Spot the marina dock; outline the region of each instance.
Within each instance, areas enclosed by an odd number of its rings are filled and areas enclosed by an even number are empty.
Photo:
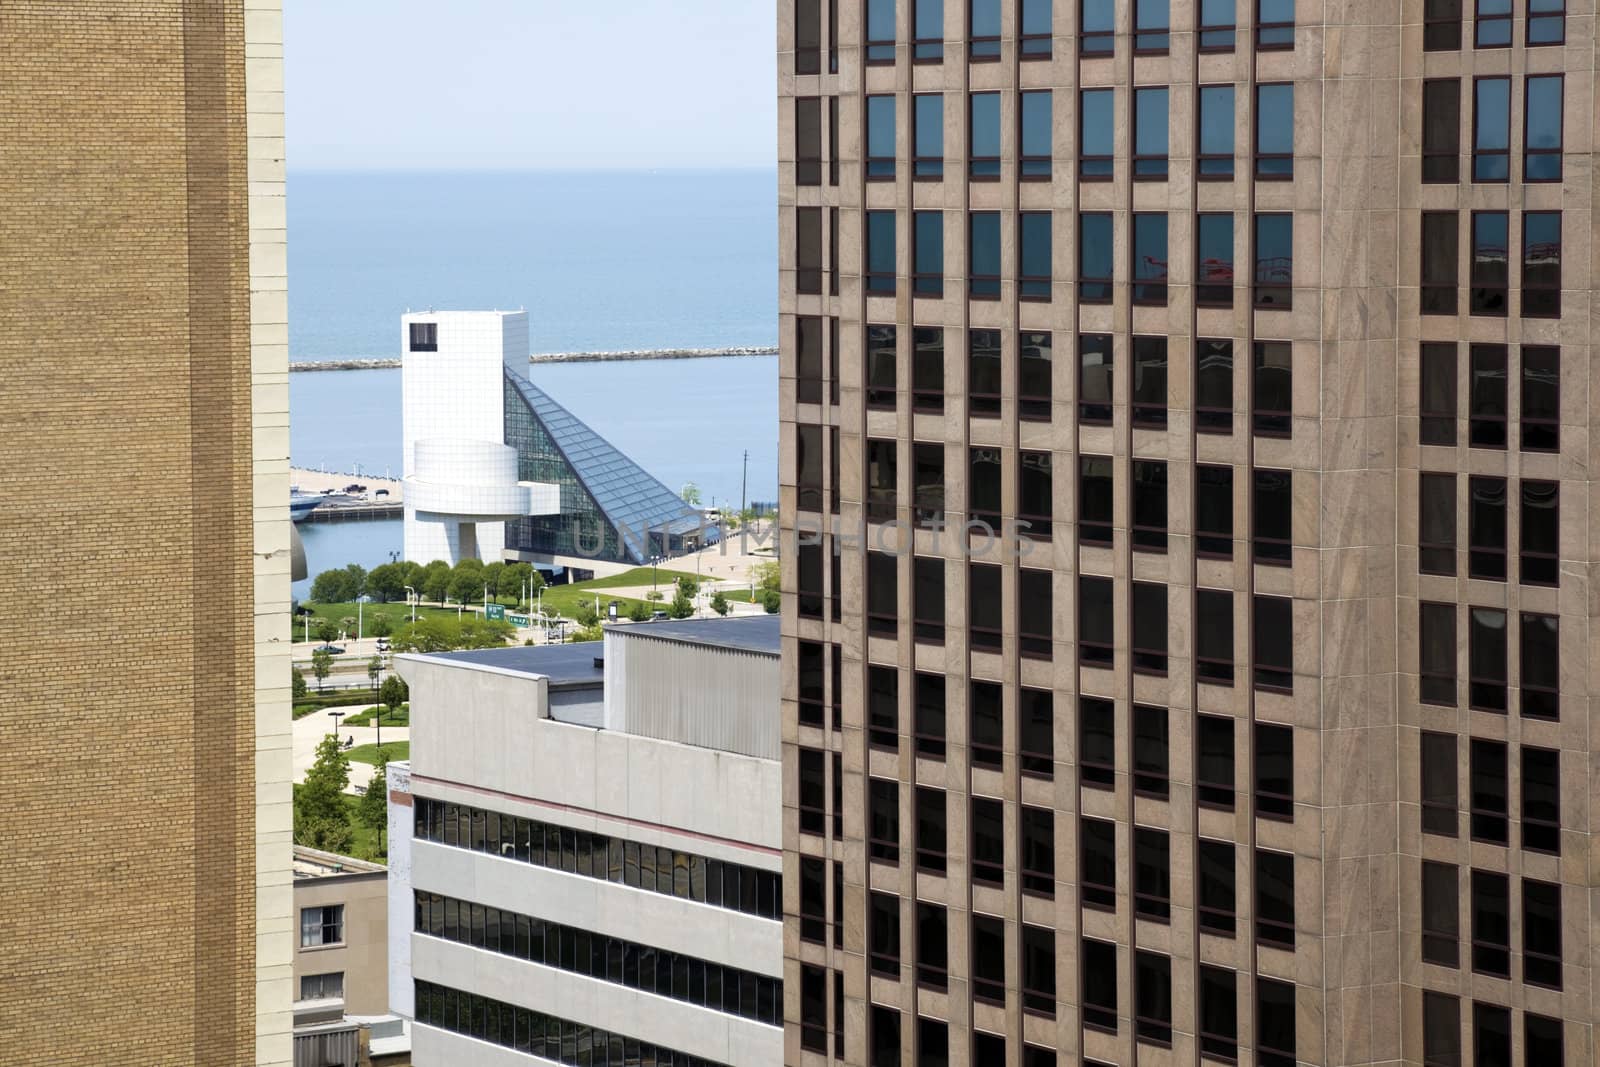
[[[323,472],[297,468],[291,470],[291,484],[303,494],[322,496],[322,502],[301,521],[313,523],[344,522],[399,518],[403,516],[402,490],[400,481],[347,472]]]

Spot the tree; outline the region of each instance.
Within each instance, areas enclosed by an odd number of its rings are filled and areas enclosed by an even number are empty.
[[[330,673],[333,661],[333,655],[324,648],[313,649],[311,660],[313,673],[317,679],[319,693],[323,691],[323,683]]]
[[[697,580],[687,576],[683,576],[678,579],[676,584],[679,591],[691,598],[697,594],[699,585]]]
[[[775,561],[764,561],[751,566],[748,573],[751,581],[756,585],[758,591],[770,590],[776,592],[781,590],[781,574],[780,565]]]
[[[295,826],[295,840],[297,844],[327,852],[348,856],[354,848],[354,832],[346,820],[335,821],[324,819],[297,819]]]
[[[371,687],[375,695],[378,693],[378,684],[379,678],[382,672],[382,659],[377,655],[373,655],[369,660],[367,664],[367,671]]]
[[[419,591],[425,599],[442,604],[448,595],[452,574],[449,565],[440,559],[427,564]]]
[[[508,623],[470,617],[459,620],[446,617],[421,618],[416,623],[403,625],[391,639],[391,646],[396,652],[425,653],[484,648],[502,647],[515,631]]]
[[[701,493],[697,485],[693,482],[688,482],[682,488],[680,496],[684,503],[693,508],[698,508],[701,504]]]
[[[641,601],[635,601],[632,607],[629,609],[628,616],[633,622],[641,622],[648,621],[651,616],[651,610],[645,602]]]
[[[316,634],[319,640],[325,643],[332,642],[338,635],[338,627],[329,619],[320,619],[316,626]]]
[[[396,715],[397,709],[409,700],[409,691],[407,683],[398,674],[390,673],[383,681],[379,691],[378,700],[387,707],[391,720]]]
[[[484,565],[482,572],[482,582],[486,586],[491,600],[501,595],[501,583],[507,566],[502,561],[494,561]]]
[[[379,842],[379,855],[386,853],[383,837],[387,821],[387,795],[386,766],[389,761],[387,755],[380,746],[377,752],[375,766],[372,776],[356,806],[356,816],[361,824],[377,833]]]
[[[717,590],[710,601],[711,608],[720,616],[727,616],[730,610],[730,604],[727,598],[721,590]]]
[[[580,599],[573,611],[573,616],[580,626],[585,628],[593,626],[598,622],[599,616],[597,612],[590,601],[586,599]]]
[[[353,601],[358,594],[351,591],[349,582],[350,574],[345,568],[322,571],[314,579],[310,595],[311,601],[322,604],[344,603]]]
[[[765,612],[769,614],[777,614],[781,607],[781,594],[776,590],[763,588],[759,593],[760,601]]]
[[[339,622],[339,628],[341,632],[347,640],[357,627],[358,619],[356,616],[343,616]]]
[[[474,560],[463,560],[452,573],[448,589],[448,596],[459,604],[481,603],[484,593],[484,575],[481,565],[472,568],[467,564],[479,562]]]
[[[597,622],[590,626],[575,627],[568,639],[568,643],[592,642],[603,640],[603,627]]]
[[[302,824],[322,821],[342,823],[347,821],[343,798],[344,790],[349,786],[349,761],[336,734],[328,734],[319,741],[313,766],[308,770],[304,782],[295,792],[296,824]]]
[[[387,614],[374,614],[368,628],[375,637],[386,637],[392,634],[394,628],[392,622]]]
[[[382,602],[403,600],[405,586],[409,584],[406,580],[403,565],[395,563],[386,563],[374,568],[367,576],[366,587],[367,593]]]
[[[299,668],[292,668],[292,699],[298,700],[306,696],[308,688],[303,671]]]
[[[686,619],[693,615],[694,607],[692,599],[679,587],[667,609],[669,616],[674,619]]]

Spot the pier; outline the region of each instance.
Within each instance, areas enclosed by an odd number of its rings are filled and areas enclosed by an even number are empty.
[[[323,496],[323,501],[301,521],[311,523],[323,523],[378,520],[404,517],[401,481],[348,472],[327,472],[304,469],[291,469],[291,484],[303,494]],[[355,484],[365,488],[359,493],[349,491]]]
[[[765,356],[777,355],[777,347],[759,346],[754,347],[702,348],[684,348],[597,352],[536,353],[529,356],[529,364],[653,360]],[[331,371],[397,369],[401,366],[400,358],[350,357],[344,358],[289,362],[290,371]]]

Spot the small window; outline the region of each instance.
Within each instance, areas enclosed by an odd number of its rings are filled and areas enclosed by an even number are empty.
[[[1424,14],[1423,45],[1424,51],[1459,51],[1461,44],[1462,0],[1424,0]]]
[[[1197,862],[1197,908],[1199,925],[1204,932],[1233,938],[1236,928],[1236,879],[1233,843],[1208,839],[1198,839]]]
[[[916,0],[913,12],[912,41],[912,58],[915,63],[937,63],[942,61],[944,46],[944,0]]]
[[[1021,655],[1030,658],[1050,659],[1053,651],[1053,589],[1054,571],[1023,568],[1018,571],[1018,648]]]
[[[1421,221],[1421,314],[1456,316],[1459,279],[1459,213],[1454,211],[1422,212]]]
[[[1114,644],[1115,638],[1113,581],[1109,578],[1079,575],[1079,659],[1081,665],[1110,668],[1114,665]]]
[[[1080,455],[1078,526],[1080,543],[1110,546],[1113,542],[1113,486],[1112,461],[1110,457]]]
[[[1164,707],[1135,705],[1133,711],[1134,748],[1133,753],[1133,785],[1136,793],[1165,799],[1169,792],[1169,755],[1168,710]]]
[[[997,181],[1001,172],[1001,101],[999,92],[971,93],[969,100],[969,134],[970,140],[969,175],[972,181]]]
[[[1255,341],[1253,347],[1253,364],[1252,419],[1253,431],[1257,436],[1287,438],[1292,434],[1292,345],[1285,341]]]
[[[941,180],[944,172],[944,97],[942,93],[925,93],[913,96],[913,152],[912,167],[913,177],[918,180]]]
[[[303,1001],[344,998],[344,972],[331,972],[319,974],[301,975],[298,999]]]
[[[1560,778],[1559,751],[1522,745],[1521,752],[1521,847],[1525,850],[1560,855]]]
[[[1049,541],[1052,536],[1053,493],[1052,456],[1051,452],[1018,451],[1018,490],[1017,521],[1022,535],[1034,541]]]
[[[1235,90],[1233,85],[1207,85],[1199,88],[1199,136],[1198,177],[1202,180],[1231,180],[1234,176]],[[1232,25],[1234,8],[1231,0],[1202,0],[1203,10],[1209,12],[1215,9],[1225,14],[1228,21],[1227,50],[1232,51],[1233,32]]]
[[[1526,34],[1526,43],[1528,47],[1565,44],[1565,0],[1529,0]]]
[[[1196,554],[1203,558],[1228,559],[1232,557],[1233,533],[1233,467],[1202,465],[1196,467],[1196,527],[1195,534]]]
[[[1558,318],[1561,313],[1561,258],[1562,250],[1561,213],[1557,211],[1524,211],[1523,216],[1522,296],[1521,312],[1523,317]]]
[[[1470,351],[1469,445],[1476,448],[1505,449],[1507,442],[1507,350],[1505,345],[1473,344]]]
[[[999,330],[975,329],[968,332],[968,412],[974,416],[997,415],[1001,413],[1003,376],[1002,371],[1001,334]]]
[[[998,61],[1001,55],[1001,0],[970,0],[969,15],[969,61],[974,62],[987,62]]]
[[[1527,76],[1525,83],[1525,124],[1523,181],[1528,182],[1560,182],[1563,175],[1563,75]]]
[[[1256,48],[1260,51],[1279,50],[1292,50],[1294,46],[1294,0],[1257,0]]]
[[[1050,690],[1023,688],[1019,690],[1019,760],[1021,772],[1025,775],[1046,779],[1053,777],[1054,767],[1054,693]]]
[[[1294,1067],[1297,1061],[1296,1048],[1296,1007],[1295,986],[1291,983],[1257,977],[1257,1047],[1256,1062],[1259,1067]]]
[[[1512,0],[1476,0],[1474,19],[1474,47],[1479,49],[1490,48],[1509,48],[1511,44],[1513,12]]]
[[[1509,275],[1508,265],[1509,217],[1505,211],[1474,211],[1472,215],[1472,235],[1473,243],[1470,286],[1470,314],[1502,317],[1507,314]]]
[[[812,75],[820,73],[821,51],[821,12],[818,0],[800,0],[795,5],[795,73],[801,75]]]
[[[1134,89],[1134,128],[1133,173],[1135,180],[1164,180],[1168,177],[1169,90],[1165,87],[1144,87]]]
[[[1524,717],[1551,720],[1559,719],[1559,618],[1553,615],[1522,613],[1520,623],[1521,712]]]
[[[949,1059],[949,1039],[948,1026],[946,1022],[918,1015],[917,1022],[917,1046],[918,1050],[917,1067],[948,1067]]]
[[[972,846],[971,877],[974,882],[998,886],[1004,883],[1004,805],[1002,801],[974,796],[971,800],[971,824]]]
[[[1112,339],[1108,334],[1085,334],[1079,336],[1079,422],[1090,425],[1109,425],[1112,419],[1114,388],[1113,374],[1114,370]]]
[[[798,645],[798,717],[800,724],[820,728],[824,725],[824,661],[823,646],[817,642],[801,641]]]
[[[1020,93],[1020,131],[1019,176],[1022,181],[1047,181],[1051,178],[1053,149],[1052,94],[1051,90],[1031,90]]]
[[[1259,180],[1292,180],[1294,172],[1294,83],[1258,84],[1256,91],[1256,114],[1255,177]],[[1269,6],[1287,7],[1288,18],[1293,19],[1293,0],[1257,0],[1263,9]],[[1258,37],[1268,31],[1266,26],[1258,28]],[[1288,31],[1292,46],[1292,21]]]
[[[866,288],[869,295],[893,295],[896,290],[895,212],[891,210],[866,211]]]
[[[917,442],[912,445],[913,460],[912,483],[913,503],[917,522],[921,525],[931,525],[944,517],[944,448],[942,444]]]
[[[1473,1005],[1473,1067],[1511,1067],[1511,1015],[1508,1009],[1501,1006],[1475,1001]]]
[[[1565,1063],[1564,1052],[1563,1023],[1560,1019],[1542,1016],[1526,1011],[1523,1016],[1524,1020],[1524,1048],[1525,1064],[1552,1064]]]
[[[1470,834],[1472,839],[1502,845],[1508,844],[1508,792],[1507,747],[1505,743],[1481,738],[1471,738],[1469,749],[1470,813]]]
[[[898,782],[871,777],[868,783],[868,822],[869,854],[872,859],[894,864],[899,862],[899,827]]]
[[[999,769],[1003,763],[1003,688],[997,683],[974,680],[971,685],[969,705],[969,743],[973,766]]]
[[[1022,60],[1049,59],[1052,53],[1053,23],[1052,0],[1021,0],[1021,31],[1019,35],[1019,45]]]
[[[1293,471],[1256,468],[1253,472],[1252,508],[1253,512],[1252,551],[1254,562],[1265,565],[1288,566],[1292,563],[1292,523]]]
[[[1022,974],[1021,991],[1024,1010],[1030,1013],[1053,1017],[1055,1013],[1056,989],[1055,973],[1056,963],[1056,930],[1052,927],[1044,927],[1024,924],[1021,929]]]
[[[1172,1038],[1172,995],[1171,962],[1169,957],[1146,951],[1137,951],[1135,955],[1134,997],[1135,1001],[1135,1029],[1138,1040],[1169,1048]]]
[[[920,786],[915,787],[916,865],[919,870],[943,875],[947,868],[947,845],[945,795],[944,790]]]
[[[1138,826],[1134,828],[1134,905],[1136,916],[1163,922],[1169,921],[1171,906],[1170,873],[1170,844],[1168,834],[1162,830]]]
[[[1115,0],[1084,0],[1080,5],[1080,54],[1086,57],[1113,55],[1115,43]]]
[[[1132,400],[1132,415],[1134,427],[1164,430],[1167,424],[1167,393],[1168,339],[1164,336],[1154,337],[1133,337],[1132,342],[1133,365]]]
[[[1115,127],[1114,90],[1110,88],[1080,89],[1080,137],[1079,176],[1081,181],[1110,181],[1114,175],[1114,131]]]
[[[1422,182],[1427,183],[1456,184],[1459,180],[1460,144],[1460,79],[1456,78],[1426,79],[1423,84],[1422,143]]]
[[[1258,595],[1253,600],[1253,684],[1256,689],[1288,693],[1293,691],[1293,602],[1288,598]]]
[[[899,899],[891,894],[873,891],[869,893],[868,926],[868,951],[869,965],[872,972],[898,978],[900,970],[900,946],[901,940]]]
[[[1420,797],[1422,830],[1427,833],[1453,837],[1458,835],[1459,807],[1457,774],[1459,757],[1455,735],[1423,731],[1420,735]]]
[[[1018,416],[1025,421],[1050,421],[1052,414],[1052,336],[1050,332],[1024,331],[1019,335],[1018,360]]]
[[[1261,943],[1292,950],[1295,943],[1295,904],[1294,859],[1292,854],[1270,851],[1258,848],[1255,853],[1256,919],[1256,940]]]
[[[1460,925],[1457,868],[1448,864],[1424,861],[1421,867],[1421,930],[1422,958],[1425,962],[1453,968],[1459,967]]]
[[[1084,938],[1081,943],[1082,987],[1082,1008],[1084,1028],[1115,1034],[1118,1027],[1118,971],[1117,948],[1115,944]],[[981,1060],[977,1062],[1004,1062]]]
[[[1559,581],[1559,482],[1524,479],[1521,484],[1519,539],[1520,544],[1519,577],[1521,584],[1555,586]]]
[[[1001,510],[1002,500],[1002,450],[995,447],[980,447],[969,449],[969,511],[971,520],[985,524],[992,533],[1003,529]]]
[[[1420,573],[1454,576],[1456,572],[1456,476],[1452,474],[1423,472],[1419,477],[1418,565]]]
[[[1113,268],[1113,226],[1111,213],[1079,213],[1079,300],[1084,303],[1110,303],[1112,298]]]
[[[913,412],[940,413],[944,407],[944,371],[945,333],[943,327],[914,327],[912,331],[912,380],[911,385],[912,407]]]
[[[1136,55],[1167,54],[1170,44],[1170,21],[1169,0],[1134,0],[1134,46]]]
[[[300,944],[302,948],[343,944],[344,905],[340,904],[300,909]]]
[[[868,65],[892,65],[895,61],[896,39],[895,0],[867,0],[866,9],[865,60]]]
[[[914,675],[913,731],[915,750],[919,757],[941,760],[946,756],[946,706],[945,675],[919,672]]]
[[[969,295],[975,299],[996,299],[1000,296],[1001,274],[1001,250],[1000,217],[999,212],[972,212],[969,217],[970,246],[969,251]]]
[[[1562,965],[1562,919],[1561,886],[1524,878],[1522,884],[1523,977],[1527,983],[1560,990],[1563,986]]]
[[[1255,726],[1255,746],[1254,797],[1257,816],[1292,822],[1294,769],[1293,752],[1293,732],[1290,727],[1258,722]]]
[[[1234,51],[1236,38],[1236,19],[1234,3],[1230,0],[1200,0],[1199,51],[1203,53],[1227,53]]]
[[[998,917],[974,913],[972,917],[972,939],[971,943],[972,965],[971,989],[974,1000],[1003,1005],[1005,1001],[1006,942],[1004,920]]]
[[[1002,570],[999,565],[969,564],[969,626],[971,645],[975,650],[1000,651],[1003,641],[1002,584]]]
[[[920,556],[913,559],[913,631],[915,640],[932,644],[943,644],[945,631],[945,573],[944,562],[941,558]]]
[[[808,748],[800,748],[798,755],[798,789],[797,804],[799,815],[799,827],[801,834],[824,835],[826,824],[826,790],[824,774],[824,754],[820,751]]]
[[[1510,924],[1509,883],[1506,875],[1483,870],[1473,870],[1471,878],[1472,940],[1472,971],[1506,978],[1510,978]]]
[[[1507,708],[1507,651],[1506,612],[1494,609],[1473,607],[1468,611],[1469,708],[1505,714]]]
[[[802,294],[820,294],[822,290],[823,260],[822,208],[800,207],[796,209],[796,291]],[[890,217],[890,227],[892,231],[892,212],[886,212]]]
[[[1168,298],[1168,217],[1166,213],[1135,213],[1133,217],[1132,266],[1132,299],[1135,304],[1165,306]]]
[[[1054,896],[1055,866],[1054,814],[1053,809],[1024,806],[1019,808],[1020,848],[1020,869],[1023,892],[1050,898]]]
[[[796,425],[796,447],[795,451],[796,473],[797,506],[800,510],[819,511],[823,508],[823,472],[822,427],[810,424],[801,423]]]
[[[797,316],[795,320],[796,366],[796,398],[799,403],[820,404],[822,399],[823,373],[823,322],[819,316]]]
[[[940,211],[915,211],[913,215],[912,247],[913,267],[913,295],[923,297],[939,297],[943,295],[944,266],[944,213]]]
[[[1052,294],[1052,218],[1051,212],[1019,212],[1018,291],[1020,299],[1028,301],[1049,301]]]
[[[1084,817],[1080,823],[1080,894],[1084,906],[1104,910],[1116,910],[1116,880],[1115,822]]]
[[[1234,971],[1202,964],[1199,968],[1199,1042],[1202,1056],[1232,1062],[1237,1059],[1237,975]]]
[[[896,518],[897,496],[897,441],[871,439],[866,442],[866,514],[869,522],[891,522]]]
[[[1521,349],[1522,370],[1521,377],[1521,450],[1535,452],[1554,452],[1559,450],[1560,434],[1560,351],[1558,347],[1524,345]]]
[[[948,934],[946,909],[942,905],[918,901],[916,907],[917,926],[916,963],[916,980],[918,985],[939,990],[946,989],[948,981]]]
[[[1506,479],[1490,477],[1471,477],[1468,481],[1468,498],[1469,576],[1479,580],[1506,581],[1507,522]]]
[[[1136,459],[1131,463],[1132,485],[1132,539],[1135,550],[1165,553],[1168,542],[1168,466],[1165,461]]]
[[[1196,783],[1198,800],[1201,806],[1233,811],[1235,801],[1234,730],[1232,718],[1202,715],[1197,717],[1197,748]]]
[[[1292,306],[1293,258],[1293,216],[1287,213],[1258,213],[1255,217],[1255,257],[1254,306],[1263,309],[1285,310]]]
[[[868,552],[867,557],[867,620],[869,633],[891,637],[898,633],[898,561],[895,555],[887,552]]]
[[[1086,696],[1079,699],[1079,758],[1081,783],[1086,787],[1110,789],[1114,784],[1115,752],[1114,725],[1114,704],[1108,700]]]
[[[1234,217],[1232,213],[1200,213],[1197,218],[1196,252],[1197,256],[1195,294],[1197,304],[1208,307],[1231,307],[1233,303],[1234,263]]]
[[[1131,591],[1132,623],[1132,653],[1135,673],[1166,675],[1168,662],[1166,586],[1160,584],[1134,582]]]
[[[1213,685],[1232,686],[1234,678],[1233,637],[1233,593],[1227,590],[1197,589],[1195,593],[1195,673],[1200,682]]]
[[[1457,997],[1425,989],[1423,993],[1423,1067],[1462,1067],[1460,1009]]]
[[[1457,394],[1458,358],[1457,345],[1450,343],[1422,343],[1419,348],[1420,370],[1420,444],[1453,447],[1457,439],[1458,398]]]
[[[1226,435],[1233,433],[1233,342],[1226,339],[1199,339],[1196,343],[1195,360],[1195,401],[1194,418],[1197,432]]]
[[[409,326],[409,349],[413,352],[438,352],[437,329],[437,323],[411,322]]]
[[[901,1028],[899,1012],[873,1003],[870,1007],[870,1067],[901,1067]]]
[[[893,181],[896,171],[896,99],[892,94],[866,96],[866,144],[867,150],[865,164],[866,177],[868,181]]]

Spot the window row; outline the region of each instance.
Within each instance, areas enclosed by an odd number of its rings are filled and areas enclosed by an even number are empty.
[[[1478,1001],[1471,1002],[1471,1059],[1463,1054],[1462,1010],[1458,996],[1426,990],[1422,993],[1423,1067],[1460,1067],[1469,1062],[1476,1067],[1512,1067],[1512,1013],[1507,1007]],[[1529,1065],[1565,1064],[1562,1020],[1526,1012],[1523,1016],[1523,1063]]]
[[[659,1046],[652,1043],[467,992],[419,980],[414,983],[416,1021],[561,1064],[586,1067],[627,1067],[647,1063],[660,1067],[724,1067],[715,1061]]]
[[[894,324],[866,324],[864,331],[862,390],[868,410],[895,410],[906,393],[913,413],[945,413],[949,335],[960,331],[940,326],[913,326],[903,331]],[[1249,409],[1251,433],[1265,437],[1289,437],[1292,433],[1293,398],[1292,347],[1288,341],[1259,340],[1252,342],[1249,369]],[[1227,435],[1233,433],[1235,342],[1231,339],[1199,338],[1192,353],[1194,426],[1199,433]],[[1135,334],[1125,344],[1131,418],[1135,428],[1160,430],[1168,426],[1169,338]],[[796,385],[798,403],[821,404],[825,383],[833,405],[840,397],[838,319],[815,316],[795,317]],[[1117,357],[1113,334],[1077,334],[1078,421],[1085,425],[1109,425],[1113,422]],[[1053,334],[1045,331],[1021,331],[1016,335],[1015,390],[1018,417],[1026,421],[1049,421],[1052,415]],[[1001,329],[974,328],[966,331],[967,409],[973,417],[1000,416],[1005,392]],[[1550,403],[1550,436],[1555,433],[1553,399],[1532,394],[1524,378],[1524,432],[1536,431],[1545,404]],[[1447,382],[1424,366],[1424,392],[1448,389],[1453,413],[1454,367]],[[804,486],[820,488],[822,458],[818,447],[801,466],[811,480]],[[909,383],[899,371],[899,343],[903,332],[909,336]],[[1533,373],[1554,374],[1549,358],[1535,361]],[[802,431],[820,443],[821,426]]]
[[[1292,307],[1293,265],[1293,215],[1285,212],[1264,212],[1253,215],[1251,301],[1257,309],[1282,310]],[[1160,212],[1134,212],[1129,220],[1129,261],[1120,280],[1130,285],[1134,305],[1167,306],[1169,285],[1168,214]],[[1227,213],[1197,215],[1195,297],[1202,306],[1232,307],[1234,283],[1233,214]],[[1082,304],[1111,304],[1117,277],[1114,250],[1114,215],[1110,212],[1079,213],[1076,294]],[[1020,300],[1049,301],[1053,296],[1053,217],[1050,211],[1016,212],[1015,279]],[[1002,246],[1002,212],[977,210],[966,214],[968,228],[967,288],[970,299],[999,299],[1005,275]],[[943,297],[945,278],[945,211],[913,211],[910,246],[912,291],[914,296]],[[897,211],[869,210],[864,213],[865,284],[868,295],[895,295],[898,286]],[[822,208],[798,207],[797,212],[797,286],[800,293],[820,293],[824,273]],[[829,209],[835,220],[829,243],[836,249],[829,262],[837,264],[836,209]],[[830,283],[836,293],[836,265]],[[1559,234],[1554,254],[1559,260]]]
[[[1470,970],[1508,980],[1512,977],[1512,922],[1511,879],[1504,873],[1474,869],[1469,872],[1468,903],[1470,919]],[[1521,982],[1558,990],[1563,987],[1561,885],[1525,878],[1521,879]],[[1452,969],[1460,966],[1461,934],[1459,869],[1452,864],[1424,861],[1421,867],[1421,931],[1423,961]]]
[[[1170,89],[1165,86],[1138,86],[1123,90],[1127,115],[1118,116],[1117,88],[1085,88],[1078,92],[1077,177],[1086,182],[1111,181],[1115,176],[1117,127],[1130,126],[1131,175],[1135,181],[1164,181],[1170,176]],[[869,94],[865,98],[865,176],[868,181],[894,181],[899,175],[900,110],[909,106],[908,152],[911,177],[918,181],[940,181],[946,176],[946,93],[930,92],[910,95]],[[1257,180],[1286,181],[1294,177],[1294,85],[1287,83],[1261,83],[1254,88],[1252,172]],[[1200,180],[1223,181],[1235,178],[1235,85],[1199,86],[1196,155]],[[1050,181],[1055,158],[1054,90],[1036,89],[1017,93],[1013,152],[1020,181]],[[966,176],[972,182],[999,181],[1006,158],[1002,92],[986,91],[966,94],[967,147]],[[826,122],[830,145],[838,145],[838,97],[801,97],[795,99],[797,185],[821,185],[823,178],[823,129]],[[828,166],[828,184],[837,184],[837,149]]]
[[[1456,447],[1461,407],[1459,380],[1466,378],[1467,446],[1474,448],[1506,450],[1510,437],[1511,410],[1507,392],[1510,379],[1508,346],[1501,344],[1470,344],[1464,376],[1460,366],[1460,346],[1454,343],[1423,342],[1419,350],[1420,372],[1420,444]],[[1559,452],[1561,412],[1561,355],[1559,347],[1526,345],[1519,346],[1517,378],[1519,399],[1515,437],[1522,452]]]
[[[1419,605],[1418,646],[1419,697],[1423,703],[1459,707],[1459,616],[1464,609],[1466,620],[1467,705],[1469,709],[1504,714],[1509,710],[1508,628],[1511,621],[1518,621],[1517,645],[1519,653],[1519,711],[1524,717],[1553,720],[1559,719],[1559,616],[1525,612],[1514,618],[1502,609],[1422,601]]]
[[[659,948],[494,907],[425,892],[415,891],[415,931],[427,935],[681,1001],[774,1026],[782,1026],[782,980]]]
[[[1509,480],[1501,477],[1469,476],[1459,479],[1455,473],[1421,472],[1419,476],[1418,564],[1420,573],[1455,576],[1458,569],[1458,481],[1464,481],[1466,490],[1467,577],[1500,582],[1508,581],[1509,498],[1516,498],[1518,558],[1517,577],[1520,584],[1550,586],[1559,585],[1559,553],[1560,483],[1533,479]]]
[[[1561,182],[1563,175],[1564,125],[1564,78],[1560,73],[1524,76],[1522,102],[1523,131],[1522,182]],[[1512,77],[1485,76],[1472,79],[1473,104],[1471,118],[1471,180],[1475,183],[1505,183],[1511,178]],[[1457,184],[1460,180],[1461,131],[1461,78],[1428,79],[1423,82],[1422,145],[1422,182],[1427,183]]]
[[[903,1036],[901,1013],[895,1009],[871,1003],[868,1016],[869,1033],[868,1067],[903,1067],[902,1048],[908,1053],[914,1040],[917,1051],[916,1067],[947,1067],[950,1060],[949,1026],[946,1021],[918,1015],[914,1017],[914,1032],[909,1041]],[[1006,1035],[974,1029],[972,1033],[971,1057],[967,1062],[977,1065],[1002,1064],[1007,1062]],[[1023,1043],[1020,1067],[1057,1067],[1058,1059],[1054,1049]],[[1085,1059],[1083,1067],[1107,1067]]]
[[[842,972],[801,963],[800,1034],[802,1049],[825,1054],[829,1051],[829,1033],[827,1000],[831,986],[833,1007],[832,1049],[835,1059],[843,1060],[845,1040],[844,981]]]
[[[1521,213],[1520,316],[1526,318],[1557,318],[1561,315],[1562,261],[1562,213],[1558,211],[1525,211]],[[1468,218],[1470,253],[1466,283],[1469,315],[1505,317],[1510,313],[1510,213],[1505,211],[1472,211]],[[1453,211],[1426,211],[1421,214],[1421,312],[1425,315],[1459,315],[1460,271],[1461,213]]]
[[[867,924],[869,972],[898,980],[902,973],[902,922],[909,920],[913,942],[913,980],[921,987],[945,991],[951,978],[948,953],[948,912],[944,905],[923,901],[906,902],[914,906],[911,915],[902,917],[902,899],[893,894],[869,890]],[[970,984],[974,1000],[1003,1005],[1006,999],[1006,943],[1004,919],[975,912],[971,915]],[[1021,998],[1024,1011],[1053,1017],[1056,999],[1055,968],[1056,964],[1055,929],[1024,924],[1021,928]]]
[[[1232,1061],[1238,1054],[1238,976],[1234,971],[1202,964],[1199,968],[1197,1008],[1200,1050],[1203,1055]],[[1256,1020],[1255,1063],[1263,1067],[1296,1067],[1296,1026],[1295,985],[1260,976],[1256,977],[1254,1011]],[[1170,1046],[1172,1038],[1172,959],[1157,953],[1140,950],[1133,953],[1133,1019],[1136,1039],[1160,1046]],[[1118,1032],[1119,953],[1117,944],[1086,938],[1081,941],[1084,1028],[1110,1033]]]
[[[1460,49],[1462,40],[1463,0],[1424,0],[1423,51],[1452,51]],[[1473,19],[1473,48],[1509,48],[1513,42],[1514,0],[1474,0]],[[1524,44],[1528,47],[1560,45],[1565,42],[1565,0],[1526,0]]]
[[[1200,714],[1195,716],[1195,755],[1194,780],[1197,803],[1202,807],[1233,811],[1238,791],[1235,778],[1236,739],[1234,718]],[[1289,821],[1293,816],[1293,741],[1290,727],[1257,722],[1253,735],[1252,797],[1257,815]],[[1079,697],[1078,743],[1079,777],[1082,788],[1114,790],[1117,761],[1115,702],[1099,697]],[[1133,734],[1130,771],[1134,793],[1165,800],[1169,790],[1168,709],[1146,705],[1134,705],[1129,722]]]
[[[777,920],[782,920],[781,874],[675,850],[453,803],[419,797],[414,800],[416,838],[422,840],[494,854],[501,857]]]
[[[1510,826],[1514,821],[1519,831],[1518,846],[1527,851],[1559,855],[1561,850],[1561,783],[1559,751],[1523,745],[1517,753],[1517,790],[1512,790],[1510,774],[1511,749],[1506,742],[1474,737],[1468,739],[1467,760],[1463,763],[1455,734],[1424,731],[1420,734],[1420,811],[1422,832],[1449,837],[1459,836],[1460,828],[1462,778],[1466,786],[1469,833],[1470,839],[1508,848],[1511,843]],[[1509,805],[1513,792],[1520,798],[1514,819]]]

